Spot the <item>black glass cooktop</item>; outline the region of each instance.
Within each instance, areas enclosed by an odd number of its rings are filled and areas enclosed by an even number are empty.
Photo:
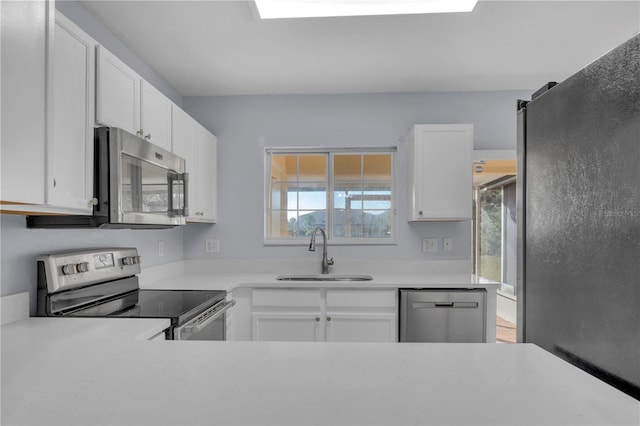
[[[135,305],[121,312],[117,313],[113,316],[124,317],[147,318],[170,318],[175,325],[176,320],[181,323],[185,321],[223,300],[226,296],[226,291],[182,290],[139,290],[137,293],[138,299]]]

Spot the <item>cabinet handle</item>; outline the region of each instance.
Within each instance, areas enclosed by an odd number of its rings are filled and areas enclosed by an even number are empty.
[[[327,317],[326,319],[327,321],[331,321],[331,317]]]
[[[421,217],[423,215],[423,211],[419,211],[418,213]]]
[[[143,130],[141,129],[136,132],[136,133],[138,136],[142,136],[143,134]]]
[[[93,198],[90,200],[90,204],[94,206],[98,205],[98,200],[97,198]]]
[[[57,186],[57,182],[56,179],[53,179],[53,187],[55,188]]]
[[[143,137],[147,140],[150,140],[151,139],[151,135],[150,133],[146,135]]]
[[[320,321],[320,318],[319,317],[315,317],[315,321],[318,322]]]

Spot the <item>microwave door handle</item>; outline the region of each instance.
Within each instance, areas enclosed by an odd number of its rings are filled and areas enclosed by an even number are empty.
[[[176,181],[177,174],[174,172],[170,171],[167,173],[168,191],[168,213],[169,217],[173,217],[177,214],[173,204],[174,191],[173,186],[175,179]]]
[[[188,191],[189,173],[184,172],[181,176],[184,183],[183,188],[184,197],[183,200],[183,207],[182,212],[181,210],[182,215],[186,217],[189,216],[189,207],[188,209],[189,203]]]

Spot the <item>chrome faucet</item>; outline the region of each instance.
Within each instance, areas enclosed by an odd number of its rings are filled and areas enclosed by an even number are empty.
[[[327,260],[327,241],[326,234],[323,228],[317,226],[313,231],[311,235],[311,239],[308,251],[315,251],[315,237],[317,232],[320,231],[322,235],[323,239],[323,254],[321,267],[322,269],[322,274],[328,274],[329,266],[333,266],[334,262],[333,258]]]

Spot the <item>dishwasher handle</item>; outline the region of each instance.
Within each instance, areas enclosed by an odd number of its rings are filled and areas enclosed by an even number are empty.
[[[478,302],[411,302],[411,309],[421,309],[438,308],[461,309],[472,309],[480,307]]]

